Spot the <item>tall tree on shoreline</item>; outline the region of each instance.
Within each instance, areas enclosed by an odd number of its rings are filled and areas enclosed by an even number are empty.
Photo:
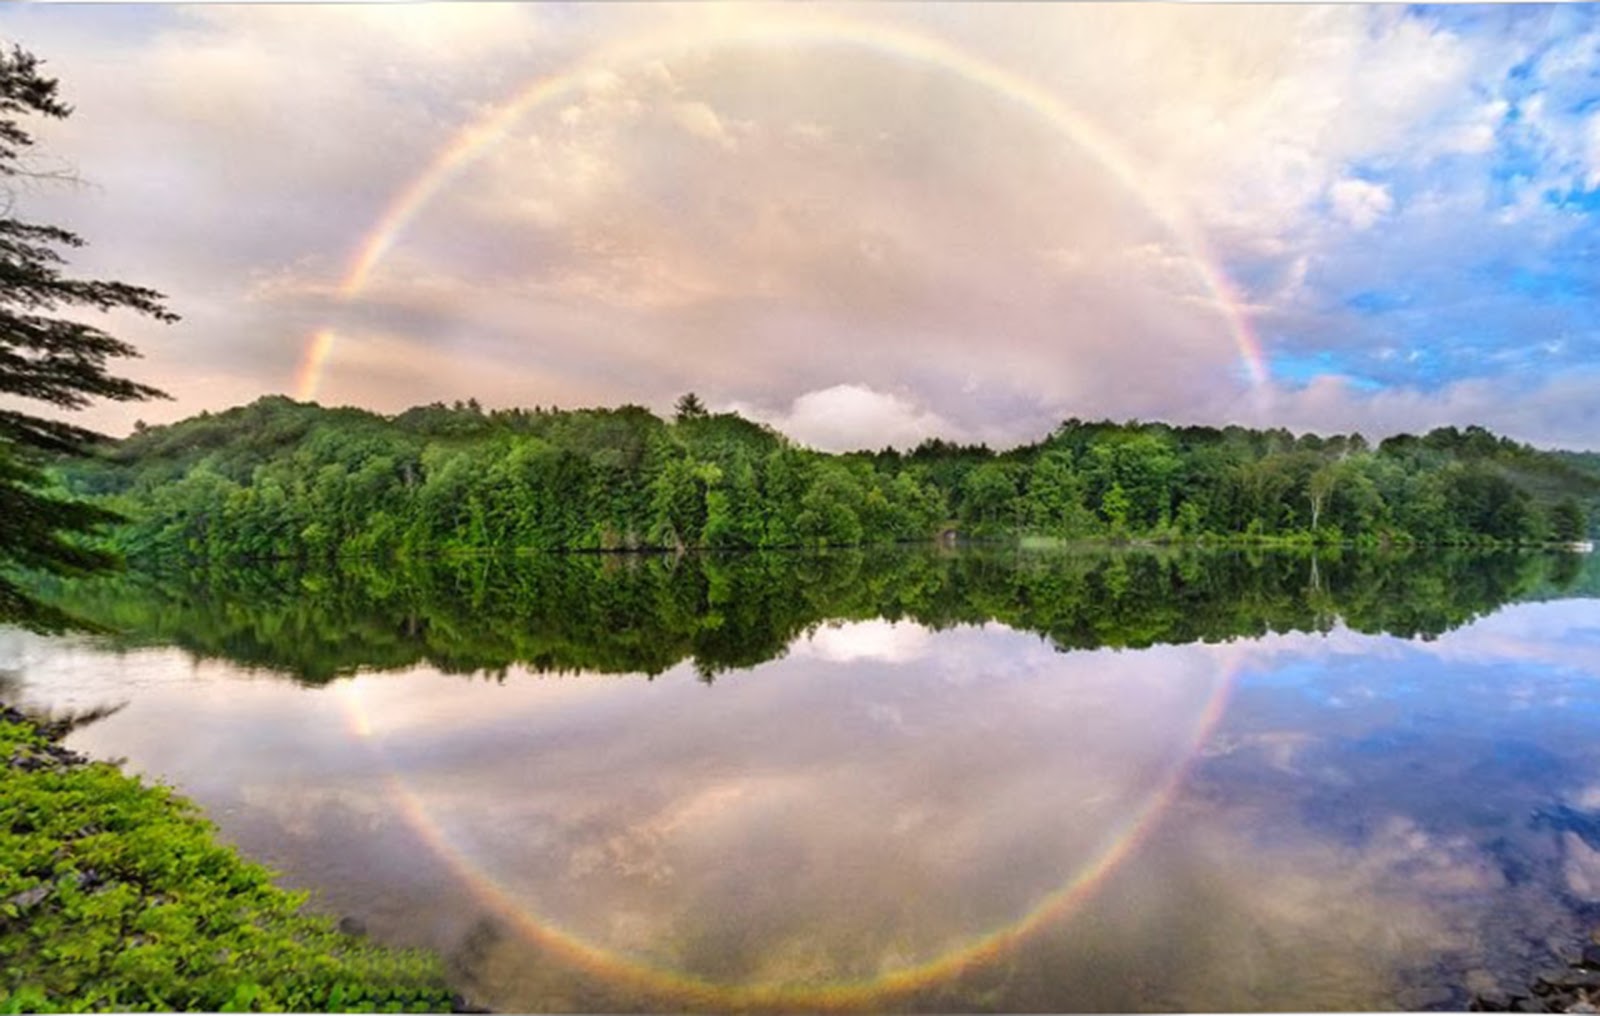
[[[118,282],[71,278],[64,274],[65,251],[84,246],[82,237],[59,227],[27,221],[16,215],[15,182],[33,176],[24,158],[36,141],[22,121],[31,116],[65,119],[72,110],[58,98],[58,81],[41,73],[40,60],[18,46],[0,53],[0,184],[6,191],[0,211],[0,396],[8,404],[0,410],[0,568],[18,566],[64,574],[82,574],[110,568],[116,559],[73,539],[115,519],[113,513],[48,493],[38,466],[41,456],[77,452],[100,436],[87,428],[13,408],[20,399],[70,411],[84,408],[98,398],[125,401],[165,397],[158,389],[110,374],[107,360],[137,356],[137,350],[90,322],[63,315],[76,307],[101,313],[126,309],[166,322],[177,320],[155,291]],[[0,575],[0,620],[42,628],[61,627],[67,619],[32,600],[13,582]]]

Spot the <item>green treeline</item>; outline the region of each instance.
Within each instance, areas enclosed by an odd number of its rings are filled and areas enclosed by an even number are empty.
[[[140,431],[87,460],[64,460],[53,474],[70,494],[91,496],[129,518],[112,540],[134,560],[298,559],[469,551],[815,547],[926,540],[948,527],[978,539],[1036,535],[1067,539],[1251,539],[1335,542],[1470,544],[1573,540],[1587,535],[1600,477],[1577,463],[1468,427],[1386,439],[1374,450],[1359,435],[1322,437],[1285,431],[1068,421],[1042,441],[1004,452],[931,440],[909,452],[824,454],[798,447],[774,431],[731,414],[710,415],[686,397],[675,420],[664,421],[642,408],[483,411],[474,403],[418,407],[392,417],[271,397],[240,408]]]
[[[501,673],[514,664],[539,672],[660,673],[689,659],[705,677],[775,659],[795,640],[822,623],[879,618],[912,620],[936,629],[995,621],[1042,636],[1062,650],[1213,641],[1291,631],[1326,631],[1337,621],[1362,632],[1431,637],[1521,598],[1566,594],[1596,586],[1592,559],[1572,554],[1458,550],[1378,552],[1304,550],[1140,550],[1094,553],[976,550],[833,551],[817,554],[555,555],[428,558],[389,564],[358,560],[338,569],[307,570],[290,563],[244,569],[222,566],[165,577],[139,573],[94,580],[50,580],[36,590],[47,602],[119,633],[123,645],[178,645],[192,653],[323,682],[360,669],[397,669],[425,663],[453,673]]]

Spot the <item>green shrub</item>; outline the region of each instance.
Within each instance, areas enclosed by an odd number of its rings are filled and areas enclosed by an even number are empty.
[[[421,952],[388,949],[339,932],[329,918],[301,912],[306,896],[274,887],[269,871],[220,844],[194,805],[161,786],[148,786],[108,764],[71,761],[29,723],[0,721],[0,1013],[64,1011],[449,1011],[452,1001],[437,957]]]

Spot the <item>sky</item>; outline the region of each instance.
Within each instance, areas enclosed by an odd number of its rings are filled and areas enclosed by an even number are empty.
[[[414,404],[476,398],[486,407],[642,404],[664,414],[681,392],[764,421],[817,448],[907,446],[934,435],[1001,446],[1039,438],[1068,416],[1385,434],[1475,423],[1541,446],[1600,449],[1600,8],[1574,6],[558,4],[9,5],[0,10],[0,35],[46,59],[75,115],[37,128],[39,167],[72,169],[80,184],[29,184],[12,195],[14,213],[76,229],[91,243],[72,257],[75,271],[158,288],[184,320],[174,326],[119,316],[110,325],[144,354],[118,369],[169,391],[170,402],[95,407],[77,419],[113,433],[278,394],[395,412]]]

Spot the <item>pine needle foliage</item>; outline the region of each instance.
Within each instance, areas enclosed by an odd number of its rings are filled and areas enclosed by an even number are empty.
[[[30,118],[65,119],[73,110],[59,99],[57,80],[43,73],[39,58],[19,47],[0,52],[0,184],[7,188],[0,212],[0,569],[24,568],[74,575],[109,569],[117,560],[106,552],[84,548],[76,539],[117,518],[107,510],[76,503],[47,487],[37,464],[44,456],[80,453],[101,435],[59,418],[58,412],[82,409],[99,400],[129,401],[165,397],[158,389],[113,374],[108,365],[111,360],[138,356],[136,349],[79,314],[129,311],[165,322],[177,320],[157,291],[120,282],[77,278],[68,274],[66,253],[85,246],[83,238],[65,228],[25,220],[16,213],[18,184],[47,174],[35,169],[29,158],[36,140],[27,123]],[[48,630],[65,626],[71,620],[42,607],[0,573],[0,620]]]

